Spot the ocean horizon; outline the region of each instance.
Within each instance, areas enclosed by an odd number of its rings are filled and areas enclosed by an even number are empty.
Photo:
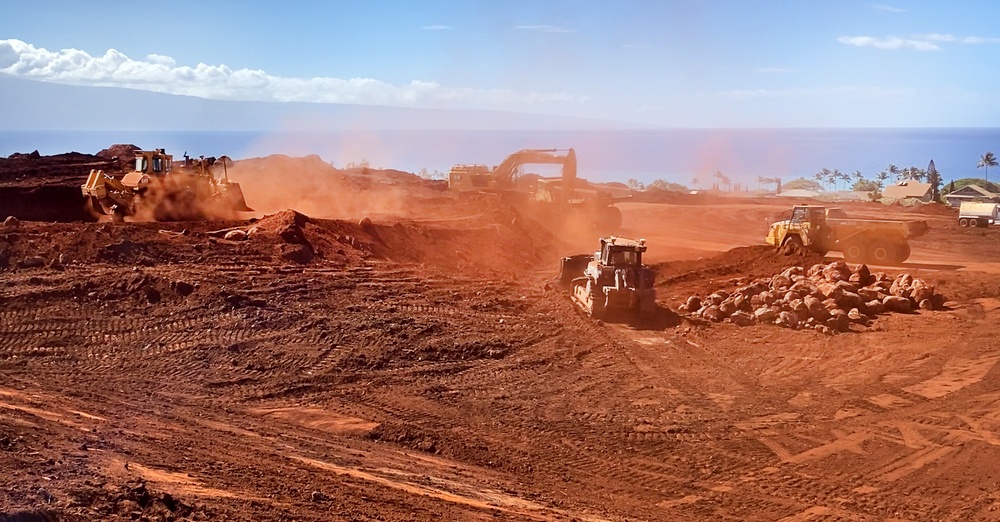
[[[69,152],[95,153],[115,143],[131,143],[144,148],[163,148],[178,157],[186,152],[193,156],[229,156],[235,160],[281,153],[290,156],[318,155],[338,168],[365,161],[373,168],[447,173],[453,163],[499,164],[508,154],[524,148],[575,148],[580,176],[595,182],[638,180],[644,183],[662,179],[692,187],[710,185],[716,170],[753,189],[757,177],[779,177],[784,181],[810,176],[824,168],[850,173],[858,170],[869,179],[889,166],[926,168],[932,159],[945,182],[963,178],[984,178],[985,171],[976,167],[982,153],[1000,151],[1000,128],[834,129],[687,129],[508,131],[330,131],[318,132],[206,131],[0,131],[0,156],[35,151],[48,155]]]

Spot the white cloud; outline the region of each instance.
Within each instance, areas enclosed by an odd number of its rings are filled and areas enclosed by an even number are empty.
[[[969,36],[961,39],[961,42],[967,44],[995,44],[1000,43],[1000,38],[994,37],[981,37]]]
[[[922,51],[936,51],[941,49],[940,44],[960,43],[965,44],[991,44],[1000,43],[1000,38],[994,37],[979,37],[975,36],[959,37],[950,34],[930,33],[929,34],[915,35],[908,37],[889,36],[880,38],[867,36],[841,36],[837,40],[841,43],[858,47],[872,47],[887,50],[910,49]]]
[[[858,47],[873,47],[886,50],[911,49],[923,51],[933,51],[940,50],[940,47],[932,41],[924,39],[919,39],[892,37],[879,38],[866,36],[843,36],[836,39],[841,43]]]
[[[878,10],[886,12],[895,13],[902,13],[906,10],[896,7],[882,4],[869,4],[868,7]]]
[[[520,25],[515,27],[515,29],[541,32],[548,33],[575,33],[576,30],[550,25]]]
[[[433,31],[450,30],[451,28],[450,26],[444,25],[428,25],[426,26],[422,26],[421,29],[424,30]]]
[[[928,41],[939,42],[953,42],[957,39],[952,35],[948,34],[930,33],[931,34],[917,35],[914,37],[916,38]]]
[[[86,52],[74,49],[51,51],[14,39],[0,40],[0,73],[37,80],[67,84],[118,87],[225,100],[366,104],[417,107],[490,108],[515,108],[548,103],[582,104],[587,102],[587,97],[563,93],[524,92],[507,89],[484,89],[444,86],[434,82],[415,80],[406,84],[396,85],[372,78],[356,78],[346,79],[327,77],[300,78],[273,76],[260,69],[231,69],[225,65],[178,66],[172,57],[159,55],[149,55],[143,60],[135,60],[116,50],[110,49],[100,56],[92,56]]]
[[[773,99],[784,98],[832,98],[877,99],[895,99],[914,95],[916,91],[911,88],[900,87],[896,88],[849,86],[839,86],[837,87],[810,88],[766,89],[749,89],[712,92],[700,92],[695,95],[702,97],[711,97],[735,100],[743,100],[769,98]]]
[[[176,61],[172,57],[155,54],[151,54],[146,56],[146,61],[150,63],[162,65],[170,67],[176,65]]]

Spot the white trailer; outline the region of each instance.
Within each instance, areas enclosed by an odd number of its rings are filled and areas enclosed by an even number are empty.
[[[958,221],[961,227],[984,227],[995,224],[998,220],[998,207],[1000,207],[997,203],[973,202],[961,202]]]

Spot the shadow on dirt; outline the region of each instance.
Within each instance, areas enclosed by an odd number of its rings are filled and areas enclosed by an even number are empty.
[[[628,311],[620,311],[610,312],[602,321],[609,324],[619,324],[625,326],[629,326],[638,331],[660,331],[680,325],[684,318],[668,308],[658,305],[652,317],[641,319],[637,319]]]
[[[955,271],[967,267],[964,265],[938,264],[934,263],[904,263],[900,266],[903,268],[916,269],[939,270]]]

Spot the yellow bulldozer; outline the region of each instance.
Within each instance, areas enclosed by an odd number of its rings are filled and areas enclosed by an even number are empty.
[[[228,179],[228,166],[232,163],[228,156],[191,158],[185,153],[183,163],[175,164],[172,155],[166,154],[164,149],[135,151],[135,168],[118,179],[101,170],[92,170],[82,188],[83,197],[89,198],[91,208],[99,214],[110,215],[116,221],[123,221],[126,216],[134,216],[145,210],[151,218],[159,220],[185,220],[228,217],[237,212],[253,212],[246,204],[240,185]]]

